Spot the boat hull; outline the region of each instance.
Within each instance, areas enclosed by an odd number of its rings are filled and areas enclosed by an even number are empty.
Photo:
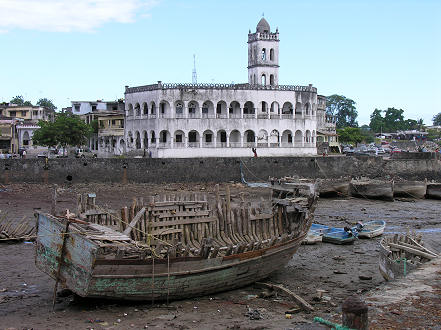
[[[426,191],[426,184],[425,182],[413,181],[405,181],[403,182],[394,182],[394,188],[393,193],[394,197],[402,197],[411,198],[422,199],[425,197]]]
[[[378,199],[382,200],[393,201],[393,184],[390,182],[375,182],[363,181],[359,182],[355,181],[351,181],[349,188],[350,192],[350,195],[354,197],[358,197],[370,199]]]
[[[424,197],[431,199],[441,199],[441,183],[429,183],[428,182],[426,192],[426,196]]]
[[[391,256],[390,250],[384,246],[383,240],[379,245],[379,270],[381,274],[385,280],[390,281],[394,280],[398,278],[404,277],[411,271],[417,268],[417,266],[410,263],[407,263],[405,259],[400,260],[396,261],[391,259],[390,254]]]
[[[99,259],[102,247],[78,233],[70,233],[66,240],[64,253],[60,268],[59,259],[63,242],[64,223],[58,219],[39,213],[38,218],[36,264],[39,269],[56,279],[58,269],[60,270],[58,278],[62,285],[82,297],[134,300],[161,300],[190,298],[238,288],[266,278],[272,273],[287,264],[297,250],[305,236],[310,224],[305,225],[305,232],[298,236],[262,249],[214,258],[205,259],[201,257],[185,257],[165,259],[132,260],[128,259]]]

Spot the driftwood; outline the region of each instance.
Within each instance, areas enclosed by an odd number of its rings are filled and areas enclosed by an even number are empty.
[[[394,248],[406,251],[422,257],[426,258],[430,260],[436,258],[436,255],[433,255],[419,250],[408,246],[411,246],[403,242],[398,243],[400,244],[393,243],[389,243],[389,247]]]
[[[296,303],[300,305],[303,309],[309,312],[314,311],[314,307],[312,306],[302,298],[290,290],[280,285],[278,285],[262,282],[256,282],[255,284],[258,286],[275,290],[287,295],[295,300]]]

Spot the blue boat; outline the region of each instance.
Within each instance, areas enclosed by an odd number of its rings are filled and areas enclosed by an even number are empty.
[[[357,237],[358,233],[355,227],[354,228],[350,228],[344,227],[346,228],[332,228],[327,232],[323,234],[322,241],[325,242],[336,244],[352,244],[355,240]]]

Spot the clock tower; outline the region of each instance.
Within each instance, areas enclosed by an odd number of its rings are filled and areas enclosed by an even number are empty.
[[[262,16],[262,18],[257,25],[255,34],[249,31],[248,38],[248,81],[250,85],[277,86],[278,84],[279,58],[279,34],[277,28],[274,34],[271,32],[269,23]]]

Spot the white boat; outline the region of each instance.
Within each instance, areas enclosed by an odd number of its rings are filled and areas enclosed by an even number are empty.
[[[358,233],[358,237],[361,238],[371,238],[379,236],[383,234],[386,224],[387,223],[383,220],[374,220],[363,224],[361,230],[359,228]]]

